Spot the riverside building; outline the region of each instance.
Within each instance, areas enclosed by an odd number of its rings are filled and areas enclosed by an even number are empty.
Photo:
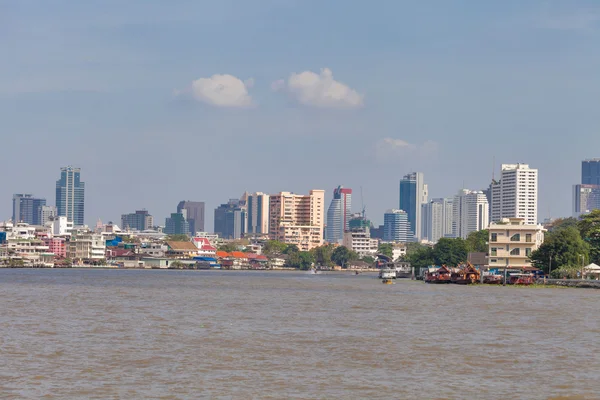
[[[538,170],[530,168],[528,164],[502,164],[501,177],[499,181],[493,183],[491,189],[492,193],[491,216],[493,223],[505,218],[523,218],[528,225],[535,225],[538,221]]]
[[[546,231],[541,224],[527,224],[524,218],[505,218],[498,222],[491,223],[489,227],[489,268],[520,267],[530,267],[531,263],[529,260],[531,253],[539,248],[544,241],[544,232]]]

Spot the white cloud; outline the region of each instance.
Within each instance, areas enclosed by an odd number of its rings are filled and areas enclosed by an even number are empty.
[[[382,162],[389,162],[402,160],[404,158],[421,158],[435,155],[438,149],[438,145],[435,141],[428,140],[420,144],[413,144],[401,139],[387,137],[379,140],[375,144],[375,155],[377,159]]]
[[[346,85],[333,79],[332,71],[327,68],[323,68],[319,74],[311,71],[305,71],[297,74],[293,73],[286,82],[283,80],[276,81],[271,84],[271,88],[275,91],[285,90],[298,102],[305,105],[323,108],[336,108],[345,109],[361,107],[364,103],[363,96],[353,89]]]
[[[191,94],[196,100],[219,107],[248,107],[253,105],[253,101],[248,92],[248,88],[252,87],[254,82],[252,77],[245,82],[234,76],[226,74],[221,75],[216,74],[208,78],[201,78],[192,82],[191,89]]]

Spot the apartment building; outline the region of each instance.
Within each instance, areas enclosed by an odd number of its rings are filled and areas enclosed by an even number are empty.
[[[532,265],[529,259],[532,252],[538,249],[543,243],[545,230],[541,224],[528,224],[524,218],[506,218],[489,225],[489,264],[490,268],[517,267],[528,267]]]
[[[288,192],[282,192],[270,196],[270,212],[269,235],[272,240],[277,240],[285,243],[297,245],[300,250],[305,251],[323,245],[324,213],[324,190],[311,190],[308,195],[301,195]]]
[[[79,232],[73,234],[68,244],[67,256],[73,260],[100,260],[105,258],[106,243],[102,236],[102,235],[89,232]]]
[[[373,256],[377,254],[379,240],[371,238],[369,227],[361,227],[359,228],[353,228],[344,232],[343,245],[344,246],[356,252],[360,257],[369,256]]]
[[[453,237],[466,239],[471,232],[487,229],[489,223],[488,219],[489,213],[489,205],[486,195],[481,191],[472,191],[462,188],[454,198],[453,205],[453,210],[452,233]]]
[[[532,225],[537,224],[538,220],[537,206],[538,202],[538,170],[530,168],[528,164],[502,164],[501,179],[492,183],[491,192],[492,201],[491,208],[491,217],[493,222],[497,222],[504,218],[524,218],[527,224]]]

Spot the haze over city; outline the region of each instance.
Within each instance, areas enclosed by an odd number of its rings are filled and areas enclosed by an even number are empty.
[[[0,190],[0,219],[9,219],[13,193],[33,193],[52,202],[60,168],[70,164],[81,168],[86,187],[86,223],[93,225],[97,219],[119,221],[120,215],[146,207],[160,223],[184,199],[207,202],[206,227],[212,227],[212,209],[246,191],[305,193],[314,188],[325,189],[327,205],[334,187],[341,184],[354,189],[354,211],[361,211],[360,186],[369,218],[381,224],[384,210],[398,206],[398,180],[411,171],[423,171],[432,198],[453,196],[460,188],[485,189],[501,163],[526,163],[539,170],[539,219],[571,215],[571,185],[580,181],[580,160],[599,156],[597,94],[600,89],[598,43],[600,32],[600,6],[594,1],[469,2],[458,9],[455,2],[356,1],[328,2],[286,0],[133,2],[21,1],[3,5],[0,43],[5,50],[0,65],[0,115],[5,172]]]

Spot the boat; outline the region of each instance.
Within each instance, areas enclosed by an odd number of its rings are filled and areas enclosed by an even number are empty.
[[[483,283],[486,284],[502,284],[503,280],[503,275],[499,274],[489,273],[484,273],[483,278]]]
[[[451,275],[451,283],[458,284],[474,284],[479,282],[481,277],[480,272],[472,264],[468,263],[465,265],[463,265],[458,268],[452,270]]]
[[[309,274],[319,274],[320,272],[315,269],[316,268],[312,268],[309,270]]]
[[[411,278],[412,276],[412,269],[409,263],[403,262],[398,262],[396,263],[395,263],[393,268],[395,269],[396,273],[396,278]]]
[[[424,281],[427,283],[441,284],[446,283],[451,283],[451,272],[449,268],[443,265],[438,268],[436,267],[430,268],[428,272],[426,273]]]
[[[382,280],[382,283],[385,284],[394,284],[393,280],[390,278],[386,278]]]
[[[355,275],[359,275],[361,273],[359,271],[355,271]]]
[[[509,276],[507,284],[520,285],[530,285],[535,283],[535,278],[533,274],[521,273],[511,273]]]
[[[394,269],[386,268],[385,268],[380,270],[379,277],[381,279],[396,279],[396,272]]]

